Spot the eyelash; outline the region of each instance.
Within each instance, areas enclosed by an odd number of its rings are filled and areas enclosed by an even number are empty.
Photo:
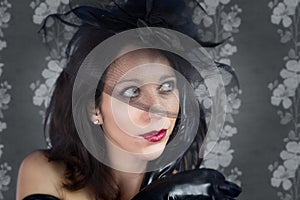
[[[137,95],[133,95],[135,94],[133,93],[140,92],[140,89],[139,88],[135,86],[131,86],[131,87],[126,88],[121,92],[121,96],[128,98],[134,98],[138,96],[140,94],[138,93]],[[173,81],[167,81],[163,83],[159,86],[159,90],[161,93],[165,93],[172,92],[174,89],[175,82]],[[164,90],[163,89],[163,88],[165,84],[166,84],[170,85],[166,87],[170,87],[168,89]],[[131,92],[130,93],[132,94],[125,94],[127,93]]]

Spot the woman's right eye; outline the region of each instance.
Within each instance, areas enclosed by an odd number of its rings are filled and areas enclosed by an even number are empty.
[[[123,97],[131,98],[136,97],[138,96],[140,92],[138,87],[133,86],[128,88],[127,88],[122,91],[121,94]]]

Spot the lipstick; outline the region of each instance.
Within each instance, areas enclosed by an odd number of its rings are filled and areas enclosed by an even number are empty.
[[[159,131],[153,131],[146,133],[142,135],[139,136],[141,136],[145,139],[149,141],[150,142],[158,142],[162,140],[166,135],[167,131],[167,129],[162,129]]]

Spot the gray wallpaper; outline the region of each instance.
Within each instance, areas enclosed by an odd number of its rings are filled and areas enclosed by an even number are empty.
[[[239,199],[246,200],[266,199],[271,200],[300,200],[300,135],[299,131],[300,71],[300,42],[299,38],[300,22],[300,5],[298,0],[262,0],[258,1],[234,0],[201,0],[202,5],[207,9],[209,15],[205,15],[195,4],[188,5],[194,8],[193,21],[199,28],[199,32],[205,39],[221,40],[233,35],[223,46],[208,51],[216,60],[230,64],[234,67],[239,78],[241,90],[235,87],[230,88],[228,96],[226,122],[221,136],[218,140],[217,144],[205,159],[203,165],[223,171],[230,180],[242,185],[243,191]],[[15,192],[18,168],[23,158],[33,150],[46,147],[46,142],[43,135],[42,122],[44,110],[47,105],[52,86],[65,61],[61,55],[53,54],[53,49],[48,49],[37,32],[44,17],[50,13],[67,9],[68,0],[0,0],[0,199],[15,199]],[[199,99],[208,110],[211,105],[205,85],[200,85],[196,89]],[[62,50],[69,35],[73,30],[65,27],[63,38],[57,48]],[[229,85],[232,80],[230,77],[224,81]]]

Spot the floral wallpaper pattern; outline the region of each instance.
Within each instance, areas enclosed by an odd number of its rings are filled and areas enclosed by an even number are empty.
[[[199,30],[198,30],[204,41],[213,41],[217,43],[224,40],[224,43],[216,48],[211,49],[207,49],[211,55],[216,61],[230,65],[231,65],[230,57],[237,52],[237,47],[234,43],[234,34],[238,33],[241,22],[239,15],[242,11],[237,4],[233,3],[229,0],[205,0],[200,2],[201,6],[205,9],[207,13],[204,13],[202,9],[195,3],[189,6],[194,7],[193,20],[194,23],[199,26]],[[239,132],[238,131],[234,124],[234,118],[233,116],[238,114],[241,103],[239,96],[241,92],[231,74],[221,70],[223,74],[224,82],[227,89],[227,94],[226,119],[224,127],[220,136],[220,138],[217,138],[217,143],[204,159],[203,167],[217,169],[225,173],[230,180],[235,182],[241,186],[241,181],[238,179],[242,174],[238,167],[230,167],[233,157],[234,150],[231,146],[230,138]],[[208,94],[208,90],[204,84],[200,83],[196,88],[196,92],[205,109],[210,109],[212,102]],[[210,146],[215,144],[215,142],[209,142],[207,145],[207,149],[211,149]],[[208,115],[207,120],[211,117]]]
[[[52,32],[46,33],[50,36],[50,40],[54,40],[53,42],[55,45],[51,50],[49,54],[45,59],[47,67],[42,71],[43,80],[38,80],[30,85],[30,87],[34,92],[33,100],[33,104],[41,107],[40,114],[44,117],[45,108],[48,106],[51,95],[54,83],[56,79],[59,75],[65,62],[64,53],[65,43],[63,43],[61,37],[57,37],[58,35],[62,35],[68,38],[67,32],[69,27],[66,26],[61,29],[56,29],[55,28],[56,32]],[[49,15],[54,13],[61,12],[68,9],[68,5],[69,1],[67,0],[44,0],[46,1],[35,0],[30,3],[30,7],[34,10],[34,14],[32,18],[34,24],[41,26],[45,17]],[[46,24],[49,26],[53,26],[53,22],[52,24]]]
[[[5,147],[1,138],[1,134],[6,134],[5,131],[6,130],[8,126],[5,119],[5,110],[9,109],[9,104],[11,100],[11,96],[9,93],[9,91],[12,87],[7,81],[3,80],[2,76],[5,69],[6,63],[3,63],[3,59],[0,55],[0,111],[0,159],[4,153]],[[10,4],[8,0],[1,0],[0,3],[0,52],[4,50],[7,47],[7,43],[5,39],[4,29],[8,28],[11,17],[9,10],[10,9],[12,5]],[[3,192],[8,190],[11,179],[9,172],[11,168],[8,163],[1,161],[0,168],[0,199],[4,199],[4,197]]]
[[[30,88],[34,91],[33,102],[34,105],[41,107],[39,113],[44,120],[45,111],[48,106],[52,92],[53,87],[56,80],[66,63],[66,59],[64,54],[67,42],[71,35],[69,34],[73,29],[68,26],[59,25],[63,27],[56,28],[52,31],[47,32],[49,42],[51,39],[51,45],[53,44],[50,51],[49,56],[45,57],[47,67],[42,71],[43,80],[38,80],[30,84]],[[41,27],[44,19],[50,14],[57,13],[63,13],[64,11],[69,9],[69,0],[47,0],[43,1],[39,0],[35,0],[30,3],[30,7],[34,10],[33,18],[32,16],[33,23],[38,25]],[[49,138],[45,138],[49,149],[51,145]],[[51,22],[46,25],[50,28],[48,29],[51,30],[50,27],[55,23]]]
[[[272,164],[269,165],[269,169],[272,173],[271,181],[271,185],[278,189],[277,196],[282,200],[300,200],[300,137],[299,133],[300,123],[300,109],[299,105],[300,97],[300,89],[299,85],[300,81],[300,59],[299,61],[300,51],[299,47],[300,45],[300,34],[299,30],[300,26],[300,6],[298,0],[285,0],[281,1],[275,0],[270,2],[269,3],[269,7],[272,11],[271,22],[279,27],[277,31],[280,37],[280,42],[289,48],[287,54],[283,59],[283,66],[280,72],[279,80],[276,80],[268,85],[269,89],[272,91],[271,102],[272,105],[276,106],[280,121],[283,126],[288,126],[290,130],[285,134],[286,136],[283,140],[283,149],[279,155],[279,159]]]

